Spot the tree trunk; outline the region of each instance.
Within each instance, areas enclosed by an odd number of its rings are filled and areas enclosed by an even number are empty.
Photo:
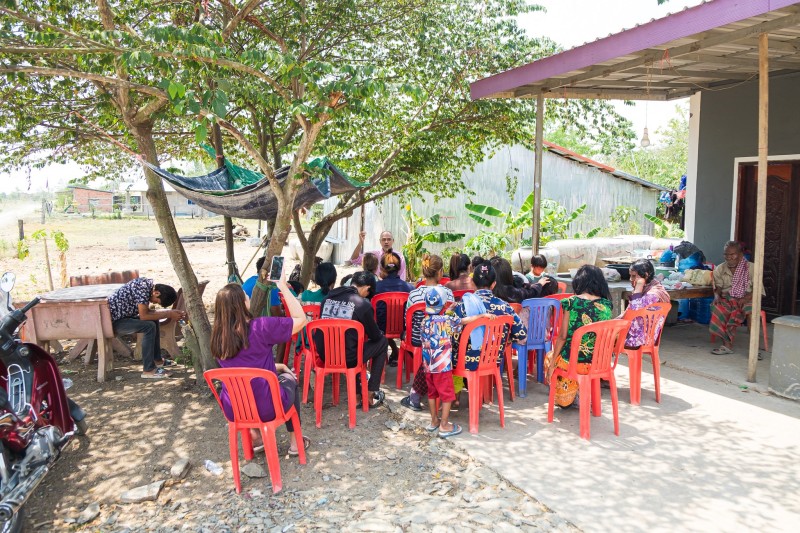
[[[304,254],[301,269],[301,283],[307,287],[312,275],[314,260],[319,249],[333,226],[333,222],[329,223],[315,223],[304,243],[302,239]]]
[[[200,347],[200,353],[194,355],[199,358],[202,369],[206,370],[217,367],[216,362],[210,351],[211,326],[199,291],[197,278],[190,264],[177,232],[160,178],[148,168],[144,167],[148,186],[147,197],[152,207],[171,262],[181,285],[186,303],[187,311]],[[152,133],[152,124],[133,124],[132,128],[141,152],[149,163],[158,165],[157,152]]]
[[[266,283],[269,272],[272,257],[282,255],[282,251],[289,234],[291,227],[291,219],[290,214],[286,212],[286,206],[279,206],[278,213],[273,226],[270,240],[267,248],[266,259],[261,270],[258,273],[260,283]],[[250,311],[255,316],[261,316],[265,307],[269,305],[268,294],[257,285],[253,289],[251,300]]]

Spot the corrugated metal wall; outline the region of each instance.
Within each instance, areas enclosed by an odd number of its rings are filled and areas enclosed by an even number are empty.
[[[644,233],[650,233],[653,225],[644,219],[643,213],[655,214],[659,191],[619,178],[593,167],[545,151],[543,159],[543,197],[557,201],[571,211],[586,202],[587,210],[570,228],[570,234],[608,225],[610,216],[617,205],[631,206],[639,209],[638,220]],[[426,217],[436,213],[444,217],[438,229],[466,233],[465,240],[480,233],[481,227],[469,217],[464,205],[470,201],[506,209],[513,205],[516,211],[531,191],[533,183],[534,152],[520,145],[499,149],[492,158],[481,163],[473,170],[464,172],[465,191],[457,194],[452,198],[445,198],[435,201],[431,195],[411,201],[416,213]],[[406,227],[401,214],[402,206],[397,197],[389,197],[380,206],[368,205],[365,210],[366,250],[379,248],[379,234],[385,229],[393,231],[398,250],[405,240]],[[340,262],[348,258],[358,240],[360,215],[357,209],[351,217],[339,221],[331,231],[330,236],[345,241],[338,248],[334,261]],[[330,212],[336,204],[336,198],[325,201],[325,213]],[[513,201],[508,198],[507,183],[510,179],[514,188]],[[441,248],[434,245],[427,248],[437,251]]]

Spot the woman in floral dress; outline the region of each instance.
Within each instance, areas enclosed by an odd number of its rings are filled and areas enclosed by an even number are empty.
[[[573,280],[574,296],[562,300],[562,322],[553,351],[553,355],[547,364],[547,377],[549,382],[556,367],[568,370],[570,351],[574,332],[582,326],[612,318],[612,305],[608,285],[600,269],[592,265],[584,265],[578,271]],[[577,405],[578,382],[573,380],[558,376],[554,403],[563,408]],[[577,372],[585,375],[590,369],[595,340],[595,334],[589,334],[578,340],[579,345]]]

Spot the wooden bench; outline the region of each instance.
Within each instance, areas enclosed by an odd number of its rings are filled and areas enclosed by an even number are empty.
[[[165,349],[173,359],[180,355],[180,350],[177,344],[177,336],[181,331],[177,327],[178,321],[171,318],[166,318],[159,321],[160,344],[161,348]],[[173,310],[186,311],[185,301],[182,288],[177,290],[177,297],[171,309]],[[137,344],[134,353],[134,359],[142,359],[141,348],[143,334],[139,333],[137,336]],[[209,281],[205,280],[197,283],[201,298]]]

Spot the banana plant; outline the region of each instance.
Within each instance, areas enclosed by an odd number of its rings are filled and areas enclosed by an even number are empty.
[[[427,242],[440,244],[456,242],[464,238],[465,234],[461,233],[453,233],[438,231],[428,231],[422,234],[421,229],[438,226],[440,222],[440,215],[436,214],[426,218],[417,215],[410,204],[406,204],[403,218],[407,227],[407,239],[403,247],[407,270],[407,276],[409,280],[415,280],[419,278],[421,269],[420,265],[422,255],[428,252],[423,245]]]
[[[534,203],[534,194],[532,191],[515,214],[513,208],[505,212],[495,207],[479,204],[469,203],[465,205],[465,208],[473,212],[468,216],[483,226],[490,228],[496,228],[497,223],[485,217],[490,217],[499,218],[502,225],[500,229],[495,229],[495,232],[507,238],[515,248],[520,245],[523,231],[532,226],[532,211]]]

